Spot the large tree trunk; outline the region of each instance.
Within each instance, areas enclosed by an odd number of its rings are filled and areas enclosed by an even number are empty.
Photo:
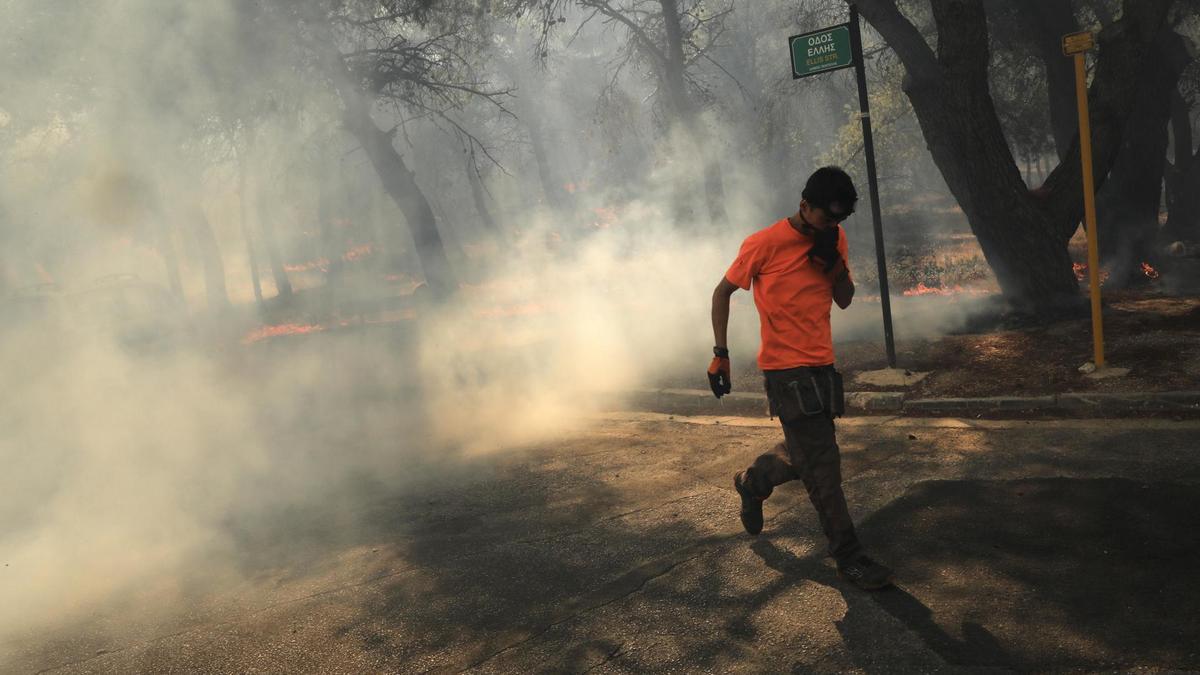
[[[1122,138],[1146,74],[1158,66],[1151,61],[1156,40],[1163,29],[1168,11],[1174,0],[1125,0],[1121,19],[1106,26],[1099,34],[1099,51],[1094,79],[1088,93],[1095,187],[1101,189],[1121,149]],[[1077,230],[1083,214],[1082,179],[1079,142],[1076,138],[1069,154],[1052,172],[1045,183],[1046,206],[1053,214],[1063,236],[1069,238]]]
[[[347,78],[338,78],[338,88],[345,106],[344,123],[347,129],[359,142],[371,161],[386,191],[401,210],[409,226],[427,283],[436,298],[443,299],[450,297],[457,289],[457,282],[449,264],[445,246],[437,228],[434,214],[430,203],[416,182],[414,173],[408,168],[400,154],[393,148],[391,135],[379,128],[370,115],[365,98]]]
[[[727,222],[723,178],[716,150],[717,144],[705,138],[698,108],[687,89],[685,74],[686,63],[683,48],[682,26],[677,0],[660,0],[667,42],[664,62],[661,69],[662,83],[669,105],[701,163],[704,195],[710,224],[719,228]]]
[[[1166,173],[1168,219],[1163,232],[1164,236],[1171,240],[1200,240],[1200,150],[1193,152],[1194,137],[1191,124],[1189,104],[1177,90],[1173,92],[1171,109],[1174,152],[1174,161]]]
[[[938,68],[934,72],[911,73],[904,86],[935,161],[959,203],[1004,294],[1015,307],[1028,307],[1036,312],[1053,311],[1077,301],[1079,292],[1064,239],[1054,231],[1049,216],[1034,205],[1003,133],[988,87],[988,34],[981,3],[934,0],[933,7],[939,29]]]
[[[1047,192],[1035,197],[1027,190],[1004,136],[988,88],[988,39],[986,19],[980,0],[931,0],[938,31],[937,55],[891,0],[857,0],[858,8],[902,58],[908,74],[905,86],[932,154],[947,183],[963,209],[1007,300],[1016,308],[1045,315],[1079,305],[1079,292],[1067,251],[1067,241],[1078,226],[1082,210],[1082,190],[1077,143],[1046,182]],[[1123,19],[1102,32],[1100,58],[1091,97],[1095,175],[1099,184],[1114,160],[1150,45],[1163,24],[1172,0],[1126,0]]]
[[[446,300],[458,291],[458,283],[449,264],[445,247],[430,203],[416,181],[415,177],[393,145],[392,135],[379,127],[371,116],[371,100],[361,84],[351,74],[324,18],[313,15],[312,26],[316,33],[324,67],[343,105],[343,125],[365,151],[386,192],[401,210],[408,225],[429,289],[435,299]]]
[[[918,119],[935,161],[960,205],[1005,296],[1015,308],[1030,308],[1033,312],[1054,311],[1077,300],[1079,292],[1065,241],[1056,231],[1050,217],[1031,202],[1021,174],[1001,133],[974,133],[991,125],[1000,126],[986,91],[986,81],[973,91],[968,85],[948,86],[913,81],[906,92],[919,112]]]
[[[1020,14],[1028,19],[1026,28],[1031,32],[1045,69],[1047,81],[1047,91],[1051,124],[1057,154],[1060,160],[1065,157],[1078,133],[1077,107],[1074,95],[1074,71],[1072,60],[1062,54],[1062,36],[1079,30],[1070,0],[1021,0],[1019,10]]]
[[[1181,74],[1191,60],[1182,37],[1170,30],[1165,30],[1156,42],[1153,56],[1156,67],[1147,73],[1122,139],[1121,150],[1097,201],[1098,239],[1102,259],[1109,271],[1108,287],[1122,288],[1132,281],[1143,279],[1140,265],[1143,261],[1158,264],[1152,246],[1159,229],[1158,217],[1162,194],[1172,97]]]

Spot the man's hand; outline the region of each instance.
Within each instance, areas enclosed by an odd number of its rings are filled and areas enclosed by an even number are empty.
[[[839,239],[840,226],[836,225],[822,230],[815,230],[812,235],[814,242],[808,254],[810,259],[819,261],[824,267],[824,273],[828,274],[836,268],[841,260],[841,254],[837,247]]]
[[[723,395],[731,392],[731,366],[727,351],[725,356],[714,356],[707,371],[710,386],[716,398],[720,399]]]

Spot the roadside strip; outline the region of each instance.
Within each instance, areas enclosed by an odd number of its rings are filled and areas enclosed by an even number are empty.
[[[1141,393],[1068,393],[1044,396],[1005,396],[974,398],[906,399],[904,392],[848,392],[846,396],[847,412],[857,415],[960,416],[1018,417],[1031,415],[1047,415],[1071,417],[1119,417],[1148,414],[1172,414],[1190,417],[1200,414],[1200,391],[1177,391]],[[628,391],[622,398],[623,407],[628,409],[685,415],[704,415],[750,417],[767,417],[767,406],[765,393],[732,392],[718,401],[709,391],[685,389],[640,389]]]

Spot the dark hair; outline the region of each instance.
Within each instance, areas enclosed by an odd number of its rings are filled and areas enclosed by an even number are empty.
[[[851,178],[841,167],[827,166],[818,169],[810,176],[802,192],[802,198],[814,207],[823,209],[831,215],[848,215],[854,211],[858,195]],[[834,204],[838,205],[836,209],[829,208]]]

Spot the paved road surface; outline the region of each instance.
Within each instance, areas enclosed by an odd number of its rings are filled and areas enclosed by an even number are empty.
[[[575,672],[709,671],[714,672],[911,671],[1149,668],[1200,669],[1200,422],[1105,420],[1044,422],[858,418],[840,424],[848,499],[871,553],[898,570],[898,588],[872,595],[841,585],[826,559],[815,517],[798,482],[781,488],[767,504],[767,529],[756,539],[740,531],[730,476],[780,436],[772,421],[731,418],[683,418],[631,413],[600,416],[589,429],[501,456],[457,460],[425,472],[402,489],[367,482],[335,519],[314,508],[247,525],[238,575],[171,581],[180,602],[154,610],[159,580],[76,622],[21,633],[0,644],[0,670],[8,672]]]

